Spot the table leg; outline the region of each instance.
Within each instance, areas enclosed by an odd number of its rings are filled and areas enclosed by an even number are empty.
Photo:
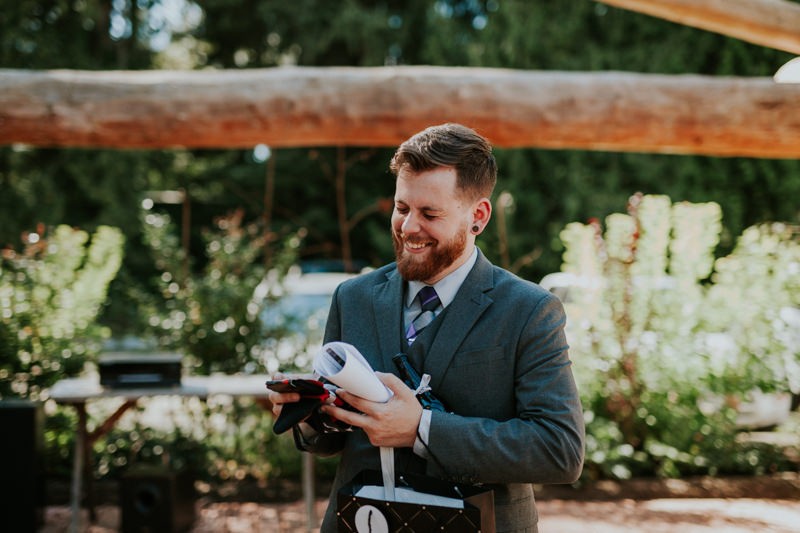
[[[306,510],[307,526],[307,531],[311,532],[318,527],[316,514],[315,501],[315,467],[313,454],[305,452],[301,452],[302,458],[302,487]]]
[[[84,470],[85,450],[87,440],[86,419],[86,411],[84,403],[76,403],[75,406],[78,416],[78,425],[76,433],[73,465],[70,508],[71,506],[71,520],[69,530],[70,533],[79,533],[81,524],[81,513],[82,479]]]
[[[84,455],[83,464],[83,477],[85,485],[84,497],[88,510],[89,520],[89,524],[94,524],[97,520],[96,504],[93,483],[94,476],[93,467],[92,448],[94,440],[87,430],[86,425],[86,414],[84,410],[84,419],[81,424],[84,429],[83,451]]]
[[[90,434],[87,427],[87,415],[85,402],[79,402],[73,403],[79,417],[76,433],[71,494],[71,518],[70,533],[78,533],[80,528],[81,506],[84,495],[84,489],[83,485],[85,482],[85,500],[90,523],[95,523],[97,519],[96,504],[93,486],[93,475],[92,446],[96,440],[107,433],[128,409],[136,405],[138,399],[129,399],[124,402],[112,415]]]

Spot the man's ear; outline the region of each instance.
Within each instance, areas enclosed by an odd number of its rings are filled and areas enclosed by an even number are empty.
[[[474,205],[472,214],[473,218],[472,223],[472,230],[476,235],[481,233],[488,223],[491,217],[492,209],[492,205],[489,199],[484,197],[479,199]]]

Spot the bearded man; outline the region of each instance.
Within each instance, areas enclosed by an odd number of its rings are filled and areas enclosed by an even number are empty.
[[[334,294],[325,333],[325,342],[342,341],[357,347],[394,395],[387,403],[374,403],[339,389],[336,394],[360,412],[354,412],[327,404],[322,411],[356,428],[353,432],[316,434],[302,422],[293,428],[300,449],[325,455],[342,454],[321,532],[336,531],[336,493],[364,469],[380,470],[379,447],[394,447],[396,471],[423,474],[458,483],[482,484],[494,490],[496,531],[537,531],[538,518],[532,484],[572,483],[581,475],[584,453],[584,424],[564,331],[565,315],[560,300],[542,288],[490,263],[476,246],[476,239],[486,228],[492,213],[491,195],[497,180],[497,167],[490,143],[471,129],[454,123],[430,127],[400,144],[389,165],[396,179],[391,231],[397,261],[342,283]],[[420,374],[429,374],[432,392],[448,406],[448,411],[424,410],[414,393],[398,376],[391,358],[402,351]],[[277,416],[285,403],[299,400],[297,393],[269,393]]]

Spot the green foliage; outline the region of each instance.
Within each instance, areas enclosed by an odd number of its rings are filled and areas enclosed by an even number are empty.
[[[756,225],[745,230],[732,253],[717,260],[715,265],[714,284],[710,288],[707,305],[717,311],[707,316],[708,328],[727,331],[739,351],[718,372],[733,379],[754,383],[762,390],[789,391],[800,394],[800,228],[780,223]]]
[[[111,431],[94,445],[95,476],[114,479],[134,465],[165,465],[176,471],[189,470],[197,481],[196,486],[200,494],[215,498],[245,498],[252,499],[299,497],[297,494],[281,494],[282,480],[299,482],[301,478],[301,455],[297,452],[291,433],[276,435],[272,430],[273,418],[261,402],[251,399],[214,396],[204,401],[197,398],[158,397],[139,400],[136,409],[127,413]],[[72,447],[68,425],[58,432],[53,431],[48,434],[48,449],[66,456]],[[101,419],[111,414],[116,405],[90,403],[90,416]],[[320,478],[332,479],[335,468],[330,459],[319,459],[317,470]],[[256,493],[242,493],[245,487],[255,487]],[[60,438],[59,449],[49,439]]]
[[[114,67],[119,68],[147,68],[154,52],[148,48],[148,30],[158,25],[151,15],[158,12],[160,0],[140,0],[136,2],[109,2],[101,0],[20,0],[4,2],[0,14],[0,64],[7,68],[60,68],[97,69]]]
[[[0,272],[0,397],[17,396],[35,400],[47,398],[43,391],[64,375],[75,375],[81,371],[85,362],[98,352],[103,338],[108,336],[108,331],[97,325],[96,318],[105,301],[109,284],[116,274],[122,261],[124,238],[118,229],[102,226],[89,238],[89,233],[62,225],[57,227],[49,236],[43,230],[25,235],[25,248],[19,252],[9,248],[3,250]]]
[[[167,215],[149,212],[144,216],[145,236],[156,257],[156,264],[161,272],[159,280],[167,314],[161,317],[156,310],[149,320],[160,345],[179,350],[194,357],[194,371],[204,374],[215,372],[235,373],[245,371],[249,373],[265,372],[261,351],[264,332],[259,314],[268,300],[255,301],[256,288],[265,277],[265,268],[262,259],[268,240],[276,237],[262,232],[256,223],[244,224],[242,210],[218,219],[216,230],[204,232],[207,261],[199,275],[192,275],[188,261]],[[286,239],[282,249],[270,259],[272,268],[281,276],[295,260],[297,248],[302,241],[297,236]]]
[[[75,439],[78,417],[74,408],[65,406],[58,406],[50,399],[44,406],[46,416],[44,421],[43,440],[43,459],[44,469],[48,476],[55,478],[69,479],[72,473],[72,461],[75,448]]]
[[[326,2],[314,0],[296,2],[209,0],[185,3],[179,23],[165,24],[158,0],[112,4],[94,1],[76,2],[19,2],[0,12],[0,40],[3,44],[2,66],[28,68],[141,68],[164,64],[165,57],[183,57],[181,68],[255,68],[286,64],[375,66],[401,64],[427,64],[572,71],[618,70],[648,73],[767,76],[791,58],[789,54],[595,2],[554,2],[435,0]],[[717,202],[726,214],[719,252],[728,253],[745,227],[769,220],[797,221],[796,197],[800,194],[800,161],[539,150],[497,150],[501,189],[513,194],[517,208],[508,221],[508,255],[522,277],[535,280],[559,268],[562,246],[557,235],[567,222],[607,217],[635,190],[698,203]],[[20,228],[31,227],[40,221],[92,227],[101,223],[121,227],[127,236],[130,262],[112,289],[113,301],[103,319],[119,332],[134,322],[119,302],[129,303],[131,290],[151,292],[146,281],[152,274],[133,213],[144,190],[187,189],[192,197],[191,253],[196,268],[203,263],[201,228],[211,225],[213,219],[241,206],[251,218],[264,212],[264,168],[245,150],[164,151],[32,150],[21,152],[16,148],[0,148],[0,206],[0,243],[16,240]],[[301,257],[342,257],[333,186],[323,168],[335,166],[330,150],[276,150],[273,228],[308,229]],[[392,194],[392,185],[386,169],[390,151],[378,150],[348,170],[347,196],[349,216]],[[386,218],[372,216],[352,231],[353,246],[369,264],[377,265],[392,259]],[[495,261],[504,243],[489,230],[481,237],[483,250]]]
[[[118,477],[119,473],[134,464],[165,464],[174,470],[190,470],[198,479],[206,483],[248,478],[266,482],[272,467],[269,459],[279,447],[271,430],[271,419],[261,407],[250,400],[216,396],[205,402],[198,398],[159,397],[142,400],[136,410],[126,414],[106,437],[94,445],[96,472],[99,477]],[[115,406],[106,404],[93,403],[91,415],[100,418],[107,417]]]
[[[561,233],[565,248],[562,270],[572,278],[565,302],[568,318],[567,333],[587,419],[587,474],[593,476],[627,477],[648,474],[667,476],[722,472],[753,472],[779,460],[763,454],[755,463],[736,441],[737,406],[755,389],[784,391],[795,383],[800,358],[796,316],[786,311],[797,304],[800,253],[789,228],[784,225],[755,227],[745,231],[732,255],[714,261],[714,253],[721,231],[721,210],[717,204],[672,203],[668,197],[636,194],[629,201],[628,212],[608,215],[604,230],[598,220],[589,224],[571,223]]]
[[[606,267],[617,281],[606,288],[616,303],[597,309],[598,325],[573,342],[575,353],[603,353],[576,364],[585,392],[592,395],[590,433],[605,460],[588,464],[598,476],[658,472],[664,476],[698,470],[755,471],[753,452],[734,447],[729,432],[735,410],[720,409],[713,425],[693,407],[705,398],[685,384],[697,382],[711,394],[730,395],[749,387],[798,390],[797,355],[786,348],[794,330],[780,310],[796,303],[797,277],[787,238],[769,252],[779,226],[749,228],[769,220],[796,223],[800,181],[800,161],[517,149],[497,151],[500,193],[507,191],[514,202],[506,209],[507,236],[484,232],[480,244],[489,257],[534,280],[558,269],[566,246],[558,236],[568,222],[609,218],[635,190],[647,192],[639,213],[608,219],[615,264],[609,265],[587,245],[600,235],[599,225],[570,228],[586,247],[565,249],[583,269]],[[118,1],[23,0],[5,3],[0,11],[0,66],[35,69],[248,68],[292,64],[322,66],[440,65],[576,71],[614,70],[650,73],[769,76],[792,55],[595,2],[532,2],[517,0],[260,1],[200,0],[185,3],[178,23],[166,23],[160,0]],[[297,249],[286,240],[287,257],[340,258],[342,254],[333,176],[339,152],[332,148],[272,150],[275,187],[268,206],[264,162],[256,159],[252,150],[140,151],[45,149],[0,146],[0,243],[15,243],[25,228],[63,224],[92,230],[102,225],[119,226],[126,238],[126,260],[109,288],[110,301],[98,318],[116,334],[142,335],[149,326],[163,344],[197,357],[198,371],[260,369],[266,354],[257,347],[258,327],[244,311],[264,269],[258,253],[260,235],[241,223],[238,238],[205,229],[235,209],[244,209],[243,221],[270,216],[267,235],[305,233]],[[392,195],[393,181],[386,168],[392,150],[347,148],[347,219],[370,213],[349,230],[356,256],[375,266],[393,259],[385,200]],[[139,204],[149,191],[185,189],[192,205],[186,257],[173,228],[138,225]],[[32,362],[21,366],[19,376],[74,374],[100,341],[47,339],[54,366]],[[4,316],[0,332],[1,396],[11,389],[8,361],[15,361],[20,338]],[[140,430],[141,449],[158,458],[164,440],[192,448],[181,435]],[[628,295],[632,278],[658,274],[660,270],[686,289],[664,291],[655,283]],[[647,406],[627,405],[640,419],[626,428],[599,413],[637,398]],[[627,266],[625,237],[634,223],[643,225],[635,262]],[[70,436],[53,429],[48,438],[63,453]],[[714,343],[720,333],[735,346],[720,358]],[[665,197],[688,202],[683,215]],[[158,206],[175,219],[181,215],[177,206]],[[712,210],[715,203],[726,213],[724,222]],[[644,359],[630,369],[631,353]],[[147,242],[154,238],[160,242],[154,254]],[[686,456],[711,458],[697,465]],[[633,383],[621,378],[635,370]],[[35,397],[43,383],[27,391]]]

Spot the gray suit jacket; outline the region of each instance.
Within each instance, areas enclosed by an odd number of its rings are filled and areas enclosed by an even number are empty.
[[[377,371],[397,373],[391,358],[400,351],[415,351],[420,371],[431,375],[431,389],[453,412],[432,412],[429,448],[438,461],[424,461],[408,449],[396,449],[396,471],[412,471],[458,482],[489,484],[495,491],[497,531],[536,531],[537,517],[532,484],[573,483],[581,473],[584,451],[584,426],[580,402],[573,376],[564,332],[565,314],[556,296],[495,266],[480,253],[477,261],[451,304],[434,321],[409,348],[404,340],[402,309],[403,281],[393,264],[345,282],[335,292],[325,334],[325,342],[340,340],[355,345]],[[379,453],[361,430],[346,434],[322,435],[307,448],[311,451],[342,454],[322,532],[335,531],[335,494],[362,469],[380,469]]]

